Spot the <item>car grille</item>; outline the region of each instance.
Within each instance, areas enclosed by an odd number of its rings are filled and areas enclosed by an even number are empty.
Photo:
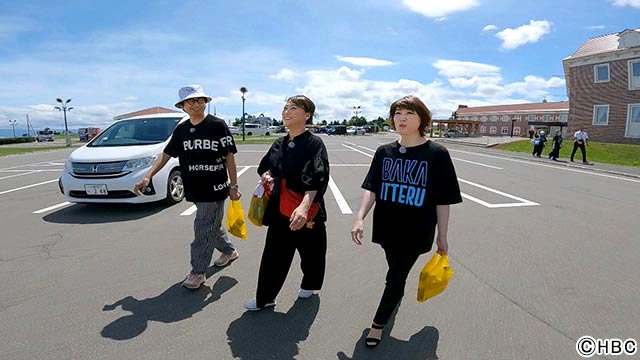
[[[75,191],[70,191],[70,196],[76,198],[80,198],[103,199],[120,199],[136,197],[136,195],[131,191],[125,190],[109,191],[107,195],[89,195],[84,191],[77,191],[73,190]]]
[[[85,163],[73,162],[72,167],[73,171],[72,175],[77,178],[115,178],[127,175],[131,172],[122,170],[126,163],[126,161],[118,161],[116,162],[94,163]]]

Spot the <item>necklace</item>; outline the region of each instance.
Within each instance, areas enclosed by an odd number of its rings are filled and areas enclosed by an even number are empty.
[[[287,146],[291,149],[293,149],[295,147],[295,143],[291,141],[290,141]]]
[[[407,151],[406,147],[402,146],[400,146],[399,151],[401,154],[405,154]]]

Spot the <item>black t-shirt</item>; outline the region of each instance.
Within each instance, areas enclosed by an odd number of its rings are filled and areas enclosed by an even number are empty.
[[[386,249],[409,253],[426,253],[432,248],[437,221],[436,205],[454,204],[462,202],[458,181],[451,158],[445,147],[432,141],[428,141],[423,144],[407,148],[405,153],[400,152],[401,146],[396,142],[380,146],[377,150],[368,173],[361,187],[375,193],[376,199],[373,217],[372,241]]]
[[[206,202],[223,200],[227,198],[229,191],[229,181],[226,164],[226,157],[228,153],[236,154],[237,150],[232,136],[224,120],[218,118],[208,114],[201,123],[194,125],[188,120],[181,123],[174,129],[173,134],[164,152],[170,156],[179,158],[182,179],[184,184],[185,196],[188,201],[197,202]]]
[[[323,197],[326,191],[329,180],[329,167],[328,156],[325,145],[319,137],[306,131],[289,141],[289,135],[277,139],[272,145],[261,161],[258,170],[258,175],[262,174],[268,170],[275,179],[274,191],[266,208],[263,221],[265,225],[269,225],[278,220],[289,220],[280,215],[279,206],[280,180],[285,178],[287,188],[299,194],[303,194],[308,191],[317,191],[313,202],[319,203],[320,209],[314,218],[312,222],[325,222],[327,218]]]

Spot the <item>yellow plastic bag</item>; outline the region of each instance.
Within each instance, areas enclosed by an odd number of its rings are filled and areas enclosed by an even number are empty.
[[[238,200],[232,200],[229,205],[227,213],[227,231],[233,235],[242,239],[246,240],[247,236],[247,232],[244,211],[241,202]]]
[[[439,253],[435,253],[431,260],[424,266],[420,274],[418,287],[417,300],[419,302],[423,302],[430,298],[439,294],[444,291],[448,283],[449,279],[453,276],[454,272],[449,266],[447,255],[440,255]]]
[[[262,197],[257,197],[256,195],[252,195],[252,200],[251,198],[250,206],[248,212],[248,218],[254,225],[259,226],[263,226],[263,219],[265,211],[267,205],[269,200],[269,196],[263,193]]]

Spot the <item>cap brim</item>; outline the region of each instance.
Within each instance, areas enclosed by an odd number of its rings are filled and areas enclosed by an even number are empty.
[[[183,102],[191,98],[203,98],[207,99],[206,103],[208,103],[212,101],[212,99],[210,96],[206,95],[191,95],[193,96],[188,96],[176,103],[175,102],[175,107],[181,109],[183,108],[182,103],[183,105]]]

